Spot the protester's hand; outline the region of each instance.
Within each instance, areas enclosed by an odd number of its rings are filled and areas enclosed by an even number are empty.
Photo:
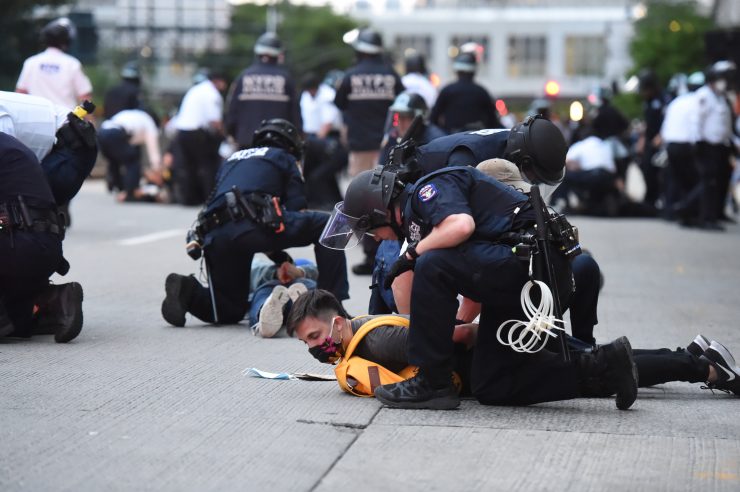
[[[305,272],[300,268],[296,266],[291,262],[285,261],[278,267],[277,274],[277,278],[282,284],[286,284],[291,282],[297,278],[305,277]]]
[[[409,259],[405,252],[395,261],[390,270],[384,282],[384,288],[390,289],[393,283],[394,279],[403,273],[408,271],[412,271],[415,266],[415,259]]]

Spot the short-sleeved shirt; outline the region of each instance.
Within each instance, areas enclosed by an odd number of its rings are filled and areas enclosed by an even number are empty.
[[[176,120],[175,126],[177,130],[186,131],[191,131],[201,129],[208,129],[212,122],[221,122],[223,117],[223,109],[224,101],[222,96],[211,80],[206,80],[188,89],[180,106]]]
[[[75,58],[56,48],[50,47],[44,51],[27,59],[24,63],[21,73],[15,87],[24,91],[31,95],[42,97],[71,110],[79,103],[81,96],[92,93],[92,86],[87,76],[83,73],[81,63]]]
[[[145,111],[139,110],[125,110],[117,113],[111,118],[103,122],[101,129],[118,128],[123,129],[129,136],[129,143],[132,145],[145,145],[151,167],[157,170],[160,166],[161,158],[159,143],[159,131],[153,119]]]
[[[585,139],[575,143],[569,149],[566,156],[567,161],[576,161],[582,171],[589,171],[602,169],[612,173],[616,172],[616,168],[614,160],[614,154],[611,143],[596,136],[590,136]]]
[[[56,105],[47,99],[40,97],[10,92],[0,91],[0,131],[15,137],[34,152],[39,161],[48,155],[54,145],[58,128],[65,122],[69,109]]]
[[[409,327],[390,325],[381,325],[370,331],[358,344],[354,353],[360,357],[376,363],[394,372],[399,372],[409,365],[406,347],[406,342],[408,335]],[[352,333],[357,333],[364,324],[378,316],[367,316],[351,320]]]

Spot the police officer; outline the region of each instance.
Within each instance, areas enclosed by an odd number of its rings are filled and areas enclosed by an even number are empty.
[[[458,80],[446,86],[442,89],[432,110],[430,118],[431,122],[439,126],[449,133],[488,128],[500,128],[504,127],[499,121],[494,102],[491,96],[485,88],[473,81],[477,65],[475,54],[463,52],[457,55],[453,63],[453,69],[456,73]]]
[[[267,32],[259,37],[254,48],[256,58],[255,62],[242,72],[233,83],[227,106],[226,122],[228,135],[232,136],[241,149],[247,149],[252,143],[252,136],[263,120],[273,118],[285,119],[298,128],[302,128],[299,100],[296,94],[294,82],[288,71],[280,65],[284,49],[281,41],[275,33]]]
[[[16,92],[28,94],[47,98],[54,103],[69,109],[73,108],[80,102],[87,99],[91,99],[92,87],[89,79],[83,72],[79,60],[66,53],[76,34],[75,26],[68,18],[62,17],[47,24],[41,31],[41,38],[47,49],[42,52],[29,58],[24,62],[22,70],[16,85]]]
[[[416,93],[422,96],[428,108],[434,107],[438,93],[437,89],[430,80],[427,72],[425,56],[413,50],[412,50],[404,56],[405,72],[401,79],[406,91]]]
[[[53,333],[58,343],[65,343],[75,338],[82,328],[82,287],[76,282],[60,285],[49,286],[49,278],[55,271],[64,274],[69,267],[62,255],[63,221],[59,215],[52,192],[37,158],[29,148],[10,135],[0,131],[0,259],[0,336],[28,337],[34,334]]]
[[[400,78],[391,66],[383,62],[382,55],[383,50],[382,39],[379,33],[371,29],[362,29],[352,43],[358,62],[346,72],[335,95],[335,105],[343,112],[344,122],[346,126],[349,149],[349,174],[351,178],[364,170],[370,169],[377,165],[388,107],[399,93],[403,91],[403,85]]]
[[[519,297],[522,288],[528,280],[527,265],[516,257],[509,246],[499,242],[502,234],[512,231],[531,229],[535,215],[525,195],[469,167],[452,167],[424,177],[412,185],[404,185],[395,173],[381,169],[365,172],[353,180],[322,238],[325,244],[339,247],[369,230],[382,239],[404,236],[411,244],[394,266],[391,278],[413,269],[409,342],[409,362],[421,368],[415,377],[403,382],[377,388],[374,396],[387,405],[400,408],[452,409],[460,404],[450,377],[453,351],[452,335],[457,307],[457,295],[461,294],[482,304],[479,337],[472,367],[472,392],[482,404],[525,405],[540,402],[574,398],[584,394],[593,378],[615,391],[618,409],[626,409],[634,402],[637,392],[636,370],[627,338],[621,338],[594,354],[568,362],[546,349],[535,353],[517,352],[497,340],[497,328],[508,319],[524,319]],[[551,254],[562,302],[569,294],[570,273],[567,259],[559,254]],[[531,170],[537,161],[530,155],[531,143],[526,134],[533,127],[529,125],[523,129],[525,134],[517,156],[531,168],[525,174],[547,175],[551,169]],[[540,151],[557,155],[563,167],[566,145],[561,136],[546,143]]]
[[[103,114],[105,119],[109,119],[119,112],[128,109],[142,109],[141,94],[141,76],[139,67],[136,62],[128,62],[123,67],[120,74],[122,81],[107,91],[104,98],[104,103]]]
[[[196,230],[204,249],[206,264],[210,272],[210,289],[202,286],[193,276],[170,274],[165,282],[166,296],[162,305],[162,316],[173,326],[184,326],[187,311],[205,322],[236,323],[242,320],[249,306],[250,270],[254,254],[313,244],[319,273],[318,287],[331,291],[340,300],[348,299],[348,286],[345,254],[319,245],[318,240],[329,217],[328,213],[305,210],[306,202],[299,164],[302,144],[296,127],[281,118],[264,121],[255,133],[252,147],[236,152],[222,166],[217,177],[217,184],[197,222]]]
[[[644,69],[639,75],[639,91],[643,101],[643,114],[645,125],[644,132],[637,144],[638,154],[641,154],[640,167],[645,179],[646,187],[645,203],[651,207],[656,207],[656,202],[662,193],[662,187],[660,171],[653,163],[653,157],[660,148],[660,132],[666,103],[664,95],[661,90],[657,77],[651,69]]]

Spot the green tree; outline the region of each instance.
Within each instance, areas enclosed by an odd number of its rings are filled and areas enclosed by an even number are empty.
[[[276,7],[279,18],[277,33],[286,48],[286,65],[297,77],[309,71],[314,71],[322,77],[329,69],[348,67],[353,61],[353,51],[341,41],[343,34],[358,25],[348,17],[337,15],[328,7],[313,7],[292,5],[288,2],[282,2]],[[233,77],[251,63],[254,57],[253,48],[257,39],[266,29],[267,8],[261,5],[243,4],[234,8],[229,33],[229,48],[225,54],[208,53],[199,58],[199,64],[220,68]]]
[[[647,15],[635,23],[635,35],[630,45],[630,51],[634,64],[633,74],[644,68],[652,68],[661,82],[665,84],[676,72],[689,73],[703,68],[707,61],[705,55],[704,34],[715,26],[710,18],[698,14],[695,1],[669,2],[665,0],[651,0],[647,6]]]

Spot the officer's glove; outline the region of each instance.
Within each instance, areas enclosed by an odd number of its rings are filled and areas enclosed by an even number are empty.
[[[408,259],[405,252],[393,264],[389,272],[384,281],[384,289],[390,289],[395,278],[408,271],[413,271],[416,263],[416,259]]]

